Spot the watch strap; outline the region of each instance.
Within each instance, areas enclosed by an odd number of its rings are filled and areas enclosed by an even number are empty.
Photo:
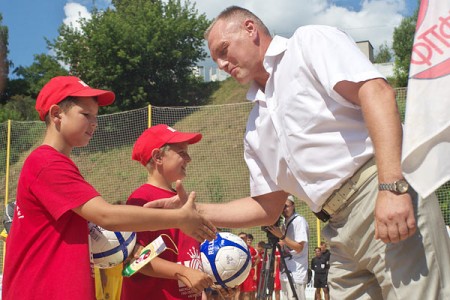
[[[397,191],[396,185],[395,182],[393,183],[380,183],[379,186],[379,190],[396,191]]]
[[[378,189],[381,191],[390,191],[401,194],[406,193],[408,190],[409,186],[405,179],[401,179],[391,183],[379,183]]]

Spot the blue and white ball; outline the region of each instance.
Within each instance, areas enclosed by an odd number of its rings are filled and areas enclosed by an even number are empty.
[[[100,268],[110,268],[122,263],[129,255],[135,246],[136,240],[136,236],[135,232],[119,232],[109,231],[95,224],[88,222],[89,228],[89,234],[91,251],[93,258],[94,265]]]
[[[251,269],[251,256],[245,242],[239,237],[231,233],[221,232],[223,233],[217,233],[215,240],[211,241],[206,241],[201,244],[201,256],[203,271],[211,276],[216,284],[218,284],[225,288],[232,288],[242,283],[247,277]]]

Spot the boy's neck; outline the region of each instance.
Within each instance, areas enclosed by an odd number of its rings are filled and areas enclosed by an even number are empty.
[[[172,183],[168,181],[163,177],[161,176],[157,176],[161,174],[149,174],[147,179],[147,183],[159,188],[171,191],[174,191],[173,186],[172,188]]]
[[[65,142],[61,139],[59,137],[58,133],[53,130],[47,127],[47,131],[43,140],[42,145],[46,145],[51,147],[55,149],[57,151],[67,156],[70,156],[71,150],[72,152],[73,147],[68,147]]]

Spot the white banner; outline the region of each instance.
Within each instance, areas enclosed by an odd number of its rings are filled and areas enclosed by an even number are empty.
[[[411,60],[410,75],[408,87],[404,131],[402,159],[402,166],[405,178],[422,197],[427,197],[439,187],[450,179],[450,0],[422,0],[420,7],[417,23]]]

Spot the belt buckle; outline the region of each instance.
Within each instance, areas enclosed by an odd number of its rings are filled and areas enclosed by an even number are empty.
[[[351,177],[346,183],[338,189],[333,192],[333,193],[322,207],[322,211],[328,216],[327,220],[334,214],[338,213],[340,211],[345,208],[349,198],[353,193],[351,192],[354,188],[354,182]]]
[[[316,213],[314,211],[315,216],[320,220],[325,223],[326,222],[330,219],[330,215],[324,210],[322,210]]]

